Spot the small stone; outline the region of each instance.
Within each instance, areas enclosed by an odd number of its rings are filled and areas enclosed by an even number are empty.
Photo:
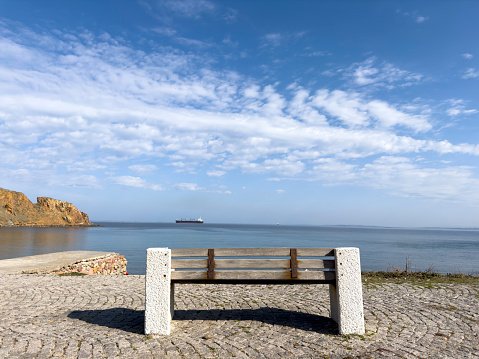
[[[214,337],[210,334],[207,334],[203,336],[203,339],[208,339],[206,340],[211,339]]]

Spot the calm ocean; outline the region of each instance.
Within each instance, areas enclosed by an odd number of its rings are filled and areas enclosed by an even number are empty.
[[[64,228],[0,228],[0,259],[4,259],[69,250],[84,250],[118,252],[128,259],[128,273],[133,274],[145,274],[146,249],[152,247],[168,247],[172,248],[193,247],[326,247],[352,246],[360,248],[362,269],[367,271],[372,270],[387,270],[396,267],[404,268],[407,257],[413,269],[425,270],[431,267],[436,271],[442,273],[479,273],[479,229],[415,229],[341,226],[336,227],[316,226],[290,226],[215,224],[137,223],[99,223],[102,227],[68,229]]]

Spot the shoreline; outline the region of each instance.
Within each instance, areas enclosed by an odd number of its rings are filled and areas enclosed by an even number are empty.
[[[8,229],[15,228],[77,228],[100,227],[104,227],[101,225],[92,224],[90,225],[82,225],[78,224],[72,225],[4,225],[0,224],[0,229],[5,228],[10,228]]]

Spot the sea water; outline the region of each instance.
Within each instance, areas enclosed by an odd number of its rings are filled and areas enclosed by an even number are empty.
[[[153,247],[167,247],[171,248],[194,247],[212,248],[225,247],[356,247],[360,249],[362,270],[369,271],[404,269],[407,261],[412,270],[432,270],[442,273],[456,273],[479,274],[479,229],[450,229],[436,228],[418,229],[342,226],[302,226],[223,224],[129,223],[98,223],[101,227],[77,228],[0,228],[0,259],[4,259],[63,251],[82,250],[115,252],[125,255],[128,261],[127,269],[130,274],[145,274],[146,249]]]

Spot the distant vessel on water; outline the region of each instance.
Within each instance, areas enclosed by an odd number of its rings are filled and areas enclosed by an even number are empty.
[[[197,219],[182,219],[178,220],[177,218],[176,223],[204,223],[204,220],[200,217]]]

